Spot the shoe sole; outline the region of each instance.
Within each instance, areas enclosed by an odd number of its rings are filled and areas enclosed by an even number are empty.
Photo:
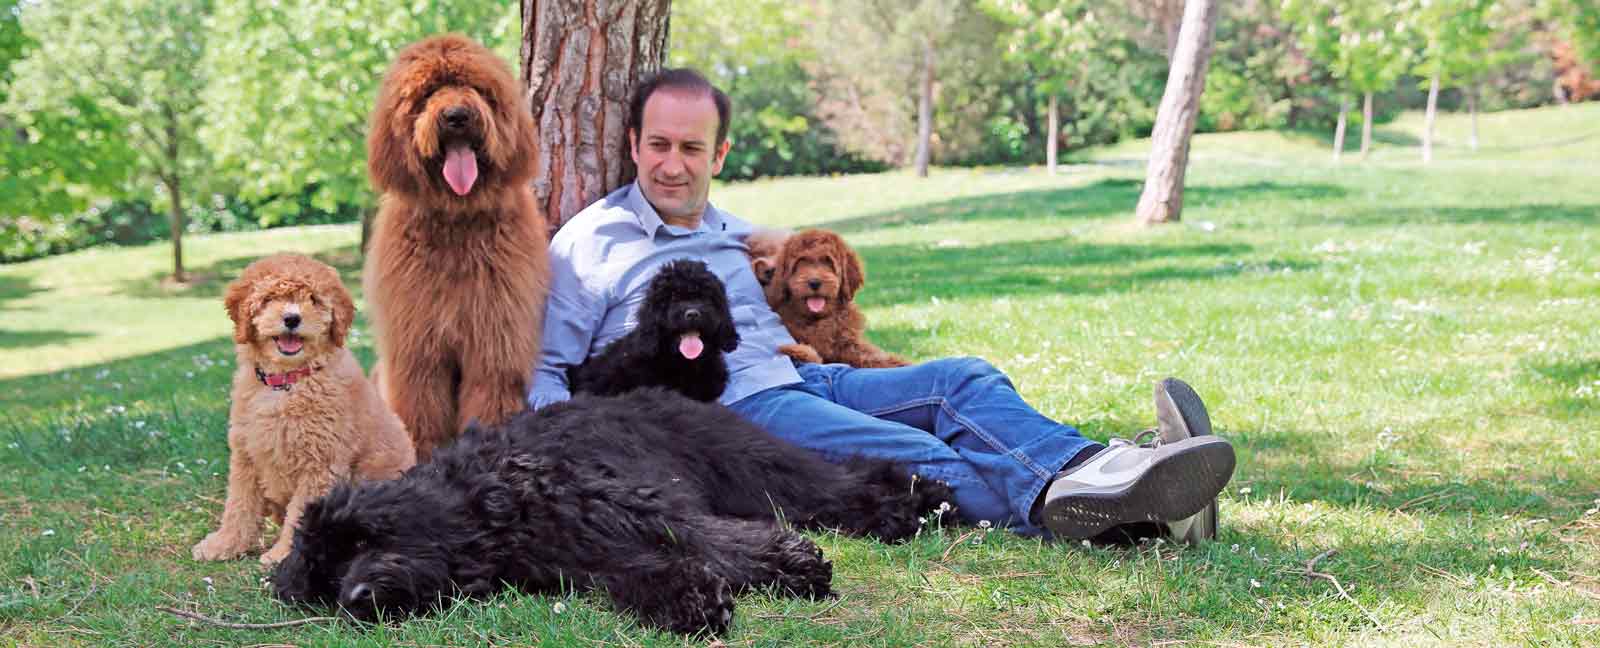
[[[1189,432],[1191,438],[1198,436],[1213,435],[1208,412],[1198,394],[1184,381],[1174,378],[1168,378],[1161,381],[1161,386],[1173,403]],[[1192,544],[1214,539],[1218,531],[1218,504],[1214,499],[1205,509],[1186,520],[1187,526],[1177,539]],[[1181,439],[1163,439],[1167,442],[1173,442]]]
[[[1164,522],[1193,516],[1209,505],[1231,478],[1235,465],[1234,451],[1228,442],[1214,435],[1165,446],[1170,452],[1155,459],[1142,477],[1119,490],[1096,492],[1079,492],[1046,502],[1042,515],[1044,526],[1058,536],[1073,539],[1090,538],[1116,525],[1137,522]]]

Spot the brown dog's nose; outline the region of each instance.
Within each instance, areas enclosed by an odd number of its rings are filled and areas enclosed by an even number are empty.
[[[471,110],[462,106],[453,106],[443,111],[442,116],[447,126],[458,128],[466,126],[471,117]]]
[[[286,327],[290,329],[294,329],[298,327],[301,322],[301,316],[298,314],[288,314],[283,317],[283,321]]]
[[[808,282],[808,286],[813,290],[819,290],[822,284],[822,281],[818,279],[813,279]]]

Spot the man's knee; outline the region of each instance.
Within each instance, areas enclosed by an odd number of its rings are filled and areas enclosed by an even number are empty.
[[[1003,373],[985,359],[973,356],[962,356],[935,360],[928,363],[936,366],[947,375],[960,379],[967,379],[991,377],[1003,377]]]

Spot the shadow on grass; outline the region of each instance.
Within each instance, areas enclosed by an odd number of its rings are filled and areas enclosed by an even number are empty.
[[[1497,207],[1443,207],[1364,209],[1349,211],[1338,210],[1325,214],[1300,213],[1290,223],[1295,226],[1318,225],[1372,226],[1450,225],[1474,224],[1509,225],[1548,223],[1584,225],[1600,225],[1600,205],[1544,204],[1499,206]]]
[[[1372,140],[1374,144],[1392,147],[1420,147],[1421,139],[1408,132],[1375,126],[1372,132]],[[1314,143],[1331,155],[1335,130],[1329,129],[1301,129],[1281,131],[1287,139],[1304,143]],[[1344,152],[1360,155],[1361,127],[1357,119],[1352,119],[1345,135]]]
[[[175,287],[163,282],[169,275],[165,270],[142,277],[123,280],[116,287],[117,293],[131,297],[159,299],[177,297],[220,297],[228,284],[240,275],[244,268],[257,259],[272,254],[274,250],[261,250],[226,258],[205,266],[187,268],[191,278],[190,283]],[[360,273],[363,261],[357,244],[313,254],[312,257],[335,268],[355,297],[360,297]]]
[[[858,217],[818,223],[822,227],[845,234],[898,226],[917,225],[939,222],[972,222],[1007,219],[1085,219],[1127,214],[1130,218],[1143,186],[1140,181],[1125,179],[1104,179],[1082,187],[1059,189],[1044,189],[968,197],[881,212]],[[1192,204],[1254,200],[1329,200],[1343,197],[1348,191],[1343,187],[1327,184],[1283,184],[1267,181],[1246,184],[1221,186],[1190,186],[1185,188],[1185,203]]]
[[[1270,273],[1290,269],[1296,272],[1314,269],[1317,263],[1298,260],[1271,260],[1255,263],[1236,261],[1253,250],[1251,246],[1237,243],[1163,244],[1154,242],[1134,244],[1086,244],[1071,237],[980,246],[943,248],[920,245],[863,246],[857,249],[866,261],[868,282],[859,297],[862,304],[872,306],[919,302],[935,298],[990,298],[1010,296],[1099,294],[1130,291],[1158,283],[1208,281],[1257,272]]]
[[[1535,374],[1559,384],[1562,388],[1559,394],[1548,399],[1543,403],[1546,415],[1554,418],[1571,419],[1591,415],[1600,410],[1600,359],[1586,359],[1567,362],[1545,363],[1526,363],[1525,366]],[[1586,385],[1593,393],[1588,397],[1582,397],[1577,392]]]
[[[90,336],[90,334],[63,330],[17,330],[0,328],[0,348],[23,348],[56,344]],[[8,303],[26,298],[46,290],[35,285],[31,278],[6,275],[0,277],[0,312],[15,311],[17,307]]]

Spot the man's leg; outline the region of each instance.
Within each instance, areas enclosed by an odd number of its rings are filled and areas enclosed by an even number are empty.
[[[809,382],[803,384],[769,389],[747,397],[730,406],[735,412],[777,436],[836,462],[854,456],[884,459],[900,464],[921,477],[945,482],[952,487],[955,499],[952,503],[965,518],[1000,521],[1010,514],[1011,505],[1008,499],[996,493],[968,460],[947,444],[924,431],[895,422],[872,417],[832,402],[822,396],[824,384]]]
[[[842,365],[801,365],[801,374],[809,384],[816,383],[825,397],[855,411],[922,430],[956,452],[989,487],[1007,501],[1005,516],[975,516],[969,511],[960,511],[967,520],[987,519],[1025,533],[1038,531],[1031,514],[1035,502],[1053,477],[1079,454],[1090,455],[1105,447],[1081,435],[1076,429],[1048,418],[1024,402],[1008,378],[988,362],[975,358],[947,358],[906,367],[882,369],[855,369]]]

